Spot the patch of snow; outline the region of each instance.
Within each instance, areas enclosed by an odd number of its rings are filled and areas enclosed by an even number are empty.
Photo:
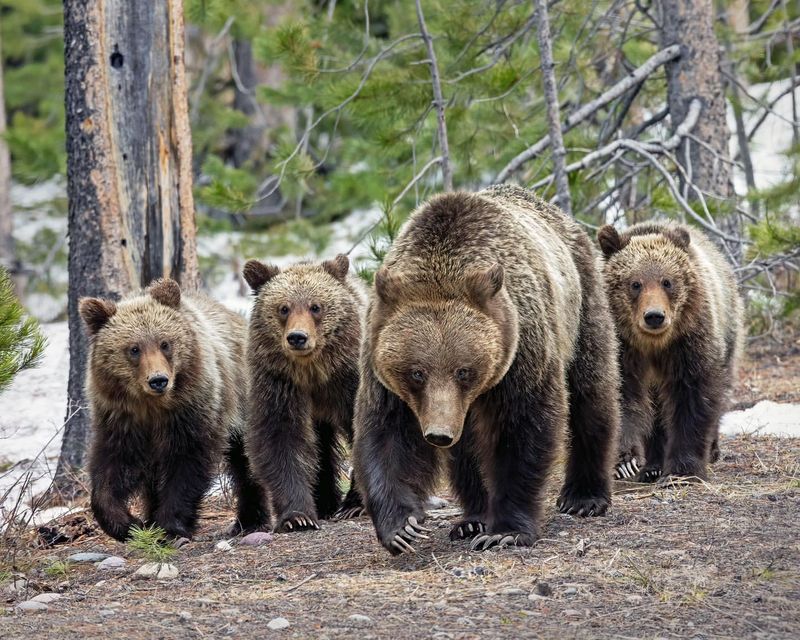
[[[727,435],[773,435],[791,437],[800,437],[800,404],[785,404],[764,400],[745,410],[731,411],[723,416],[720,426],[720,432]]]

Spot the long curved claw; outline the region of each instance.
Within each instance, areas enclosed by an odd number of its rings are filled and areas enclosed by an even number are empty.
[[[285,525],[287,529],[288,529],[291,531],[293,530],[293,526],[291,522],[292,521],[286,521]]]
[[[402,551],[407,551],[411,553],[416,553],[416,551],[412,545],[401,535],[397,534],[392,542],[400,545]]]
[[[414,529],[411,524],[404,526],[404,530],[411,536],[418,539],[429,539],[429,536],[423,534]]]
[[[423,526],[419,524],[415,516],[408,516],[407,520],[409,524],[419,531],[427,533],[430,533],[432,530]]]

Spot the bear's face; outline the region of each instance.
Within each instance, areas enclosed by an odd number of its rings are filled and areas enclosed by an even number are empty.
[[[381,306],[377,313],[384,317],[374,338],[373,365],[381,383],[401,398],[415,414],[427,442],[439,447],[449,447],[457,443],[462,434],[466,414],[475,399],[496,384],[508,366],[508,339],[501,324],[486,310],[493,305],[501,304],[497,295],[503,285],[502,269],[495,267],[493,271],[479,274],[473,279],[467,278],[465,298],[425,300],[425,286],[416,290],[383,269],[376,274],[376,288]]]
[[[605,270],[610,302],[617,326],[624,338],[644,347],[661,347],[673,337],[689,297],[693,282],[692,269],[688,254],[689,236],[683,229],[669,229],[663,233],[635,236],[628,238],[622,237],[604,227],[600,232],[599,241],[607,259]]]
[[[349,267],[349,259],[345,256],[338,256],[333,260],[324,262],[320,265],[297,265],[282,271],[276,267],[251,260],[245,264],[244,275],[257,297],[253,312],[256,322],[258,336],[266,345],[279,348],[286,357],[297,363],[310,363],[325,349],[342,325],[346,316],[354,313],[349,291],[343,286]]]
[[[96,298],[82,298],[78,307],[92,340],[93,348],[91,362],[96,387],[111,397],[125,397],[129,399],[140,399],[150,403],[169,403],[181,374],[192,363],[195,347],[192,343],[193,334],[180,311],[180,289],[173,280],[159,280],[148,288],[146,295],[116,304],[110,301]]]

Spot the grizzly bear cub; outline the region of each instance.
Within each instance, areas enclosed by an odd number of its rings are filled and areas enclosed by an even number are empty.
[[[376,295],[370,302],[362,352],[361,383],[356,401],[354,467],[380,542],[393,554],[414,550],[411,543],[423,536],[424,504],[435,483],[440,463],[448,463],[452,487],[464,508],[464,518],[451,529],[451,540],[471,538],[474,549],[513,545],[531,546],[540,532],[542,496],[564,435],[568,432],[569,448],[565,482],[557,503],[561,511],[583,516],[604,514],[610,503],[611,473],[619,421],[617,347],[595,251],[586,233],[562,212],[520,187],[496,186],[475,194],[455,193],[437,196],[417,210],[404,225],[375,278]]]
[[[251,259],[245,265],[243,275],[255,294],[255,301],[251,316],[247,355],[250,371],[249,423],[247,449],[255,477],[271,496],[277,518],[276,531],[295,531],[319,528],[318,520],[333,517],[353,517],[363,512],[361,499],[354,481],[343,504],[338,484],[344,452],[342,438],[352,441],[352,420],[354,400],[359,381],[358,358],[366,293],[357,276],[349,274],[349,260],[344,254],[318,265],[303,263],[283,269]]]
[[[609,298],[621,344],[621,367],[623,378],[623,416],[617,477],[633,477],[649,483],[663,476],[706,477],[708,461],[718,458],[718,425],[735,380],[735,369],[742,341],[742,305],[732,270],[718,249],[702,233],[684,225],[665,223],[644,223],[633,226],[621,234],[610,224],[598,232],[598,242],[605,256],[605,275]]]
[[[191,538],[197,523],[199,506],[216,473],[223,453],[227,456],[238,500],[238,519],[234,530],[256,528],[269,518],[262,510],[262,490],[249,478],[243,435],[247,380],[243,367],[246,324],[243,318],[204,296],[183,295],[176,281],[161,278],[140,294],[116,302],[95,298],[81,298],[78,308],[91,338],[86,385],[92,415],[93,439],[89,455],[92,511],[105,532],[120,541],[126,539],[132,526],[159,525],[171,538]],[[138,494],[146,506],[143,521],[133,516],[129,509],[129,500]]]

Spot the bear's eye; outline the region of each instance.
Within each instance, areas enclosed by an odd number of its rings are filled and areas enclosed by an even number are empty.
[[[289,307],[286,305],[282,305],[279,309],[279,311],[280,315],[286,317],[289,313]]]
[[[460,368],[455,371],[455,376],[458,381],[462,383],[465,383],[469,382],[472,376],[471,374],[471,370],[467,368]]]
[[[419,384],[424,383],[425,379],[425,376],[424,372],[418,369],[416,369],[411,371],[410,376],[413,381]]]
[[[160,347],[162,351],[169,351],[170,347],[170,344],[166,341],[162,341]]]
[[[138,356],[140,353],[140,349],[138,345],[133,345],[135,346],[130,347],[129,351],[131,356]]]
[[[321,311],[321,306],[315,303],[310,306],[310,310],[312,314],[319,314]]]
[[[634,292],[638,292],[640,290],[642,286],[641,282],[637,281],[635,281],[631,283],[631,288]]]
[[[662,284],[665,289],[671,289],[672,285],[671,281],[668,279],[664,279],[662,283]]]

